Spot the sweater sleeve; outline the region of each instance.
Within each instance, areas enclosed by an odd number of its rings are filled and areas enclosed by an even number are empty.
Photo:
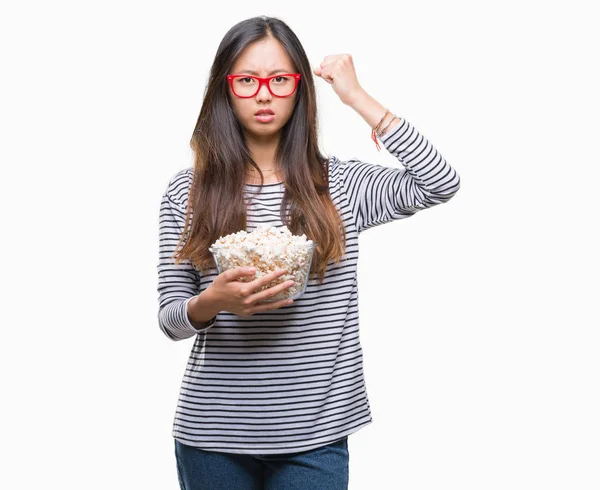
[[[399,168],[391,168],[354,159],[342,163],[342,181],[354,218],[358,232],[394,220],[410,217],[418,211],[446,202],[454,196],[460,187],[460,177],[456,171],[431,144],[410,122],[401,117],[401,122],[379,138],[385,148],[403,165]]]
[[[180,204],[171,199],[168,188],[161,200],[159,218],[159,229],[158,286],[158,319],[159,327],[166,336],[172,340],[181,340],[191,337],[212,327],[216,320],[216,316],[207,322],[200,324],[193,324],[187,314],[187,304],[194,296],[199,294],[200,283],[199,273],[188,259],[181,261],[177,266],[172,256],[184,228],[186,211]],[[173,185],[171,181],[169,188]]]

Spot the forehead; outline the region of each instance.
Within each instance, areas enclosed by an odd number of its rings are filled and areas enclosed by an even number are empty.
[[[239,56],[232,68],[232,72],[236,73],[241,72],[247,73],[254,72],[259,75],[266,75],[276,71],[294,72],[294,65],[291,58],[283,47],[277,40],[271,38],[267,38],[248,45]]]

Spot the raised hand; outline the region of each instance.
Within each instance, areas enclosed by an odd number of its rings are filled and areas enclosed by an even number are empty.
[[[354,98],[363,91],[358,81],[351,54],[341,54],[339,55],[332,55],[326,56],[321,64],[313,70],[314,74],[322,78],[327,82],[331,84],[334,90],[344,104],[350,105]]]

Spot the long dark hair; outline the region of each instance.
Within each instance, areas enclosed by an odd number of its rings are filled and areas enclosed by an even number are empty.
[[[295,103],[291,117],[282,128],[276,155],[276,165],[280,167],[286,184],[281,207],[281,219],[294,235],[304,234],[317,244],[310,271],[317,275],[322,283],[329,261],[339,262],[345,253],[346,232],[338,211],[329,194],[328,158],[322,155],[318,147],[316,95],[311,67],[301,43],[288,25],[276,18],[261,16],[244,20],[233,26],[222,39],[213,62],[201,109],[190,143],[194,153],[194,173],[189,195],[185,227],[178,245],[186,243],[175,255],[177,263],[187,258],[201,271],[216,267],[212,255],[208,249],[219,237],[246,229],[245,175],[249,164],[258,171],[264,184],[263,175],[249,153],[241,126],[235,116],[229,98],[226,76],[240,54],[250,44],[270,36],[278,41],[288,53],[301,77],[298,84]]]

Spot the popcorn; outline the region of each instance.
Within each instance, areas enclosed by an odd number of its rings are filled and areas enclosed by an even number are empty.
[[[208,248],[213,254],[219,273],[234,268],[251,266],[257,268],[255,277],[241,277],[239,281],[248,282],[279,269],[285,269],[286,273],[256,291],[261,291],[291,279],[296,282],[293,286],[264,301],[269,302],[287,298],[295,299],[303,293],[306,287],[314,250],[317,246],[312,240],[308,240],[305,234],[299,235],[293,235],[287,226],[277,227],[262,222],[250,233],[244,230],[221,237]]]

